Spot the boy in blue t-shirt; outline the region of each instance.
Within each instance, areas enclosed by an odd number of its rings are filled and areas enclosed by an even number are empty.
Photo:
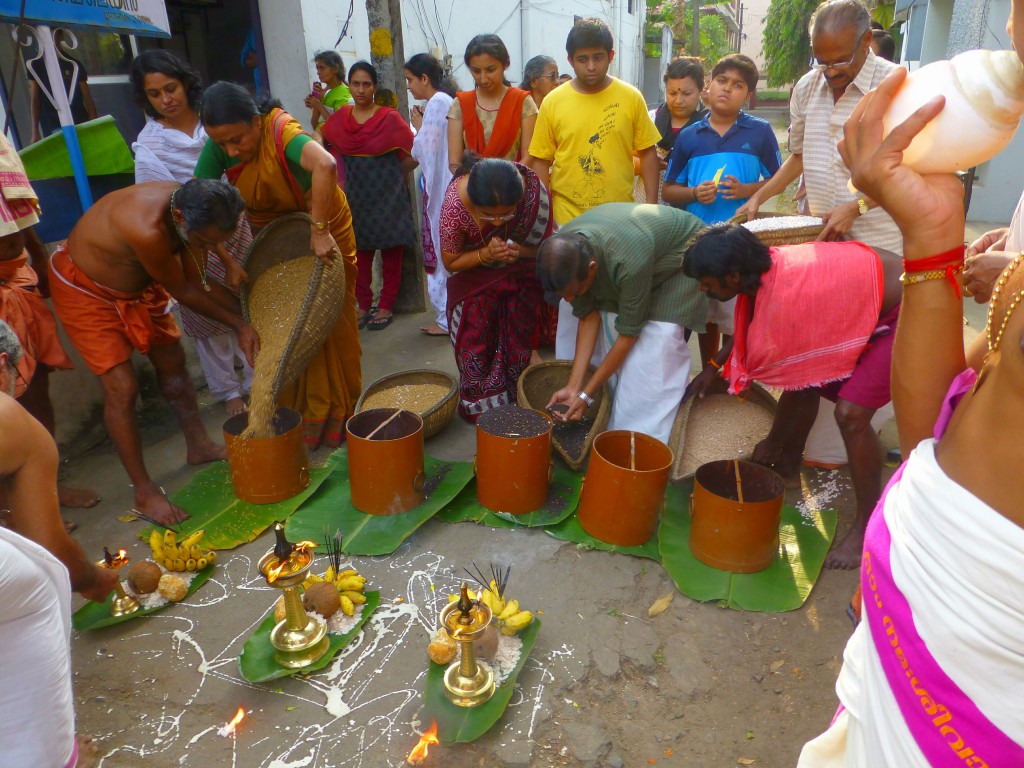
[[[782,154],[771,126],[766,120],[743,113],[742,107],[751,91],[755,89],[759,77],[756,64],[746,55],[734,54],[721,58],[712,70],[707,102],[710,111],[703,119],[681,130],[669,157],[662,197],[666,203],[683,208],[709,225],[730,220],[745,201],[779,170]],[[712,302],[705,333],[699,334],[700,353],[705,366],[719,349],[719,332],[728,337],[733,333],[732,315],[735,302]]]
[[[748,56],[734,54],[722,58],[713,68],[708,90],[709,113],[700,121],[683,129],[673,147],[665,174],[664,201],[698,216],[708,225],[733,218],[737,209],[777,171],[781,164],[780,148],[768,121],[743,113],[742,106],[758,81],[758,69]]]

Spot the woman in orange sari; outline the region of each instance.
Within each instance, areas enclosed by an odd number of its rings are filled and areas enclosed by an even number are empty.
[[[360,345],[356,321],[355,285],[356,277],[355,243],[349,206],[337,183],[336,162],[330,154],[303,132],[299,124],[273,100],[257,104],[241,85],[219,81],[205,91],[201,118],[210,139],[202,151],[195,170],[196,177],[217,179],[224,173],[243,196],[254,233],[278,217],[295,212],[308,212],[311,217],[311,248],[320,259],[344,258],[346,287],[341,315],[328,339],[301,376],[281,393],[280,404],[299,411],[303,417],[306,444],[314,449],[322,445],[337,447],[343,438],[345,421],[352,415],[361,390]]]

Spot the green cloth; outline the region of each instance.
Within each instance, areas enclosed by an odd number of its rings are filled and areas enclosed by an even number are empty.
[[[346,84],[342,83],[325,93],[321,103],[333,111],[337,111],[339,107],[350,103],[352,99],[350,90]],[[325,122],[322,119],[318,121],[317,128]]]
[[[683,274],[682,263],[685,248],[690,238],[705,225],[701,220],[689,213],[666,206],[629,203],[607,203],[580,215],[561,228],[558,233],[579,233],[585,235],[593,248],[598,270],[589,291],[573,299],[573,314],[581,318],[597,310],[617,313],[616,330],[622,336],[638,336],[647,321],[656,321],[674,323],[699,332],[704,332],[709,303],[707,298],[699,289],[699,283]]]
[[[199,157],[194,173],[195,177],[207,179],[219,179],[226,170],[238,164],[240,160],[230,157],[213,139],[208,139]],[[305,134],[299,134],[294,137],[285,148],[285,155],[290,169],[300,187],[306,192],[310,189],[312,182],[312,174],[301,166],[301,157],[303,146],[313,138]]]
[[[113,117],[107,115],[75,126],[85,165],[87,175],[96,176],[134,172],[134,161],[131,151],[118,130]],[[62,130],[24,148],[19,153],[29,180],[73,177],[73,171],[64,136]]]

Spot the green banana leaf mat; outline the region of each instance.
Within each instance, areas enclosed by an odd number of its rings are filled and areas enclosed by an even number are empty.
[[[475,483],[466,486],[453,501],[439,513],[438,518],[448,523],[474,522],[497,528],[542,527],[557,525],[571,516],[577,507],[582,487],[582,475],[556,462],[552,480],[549,486],[549,496],[543,508],[531,513],[515,515],[492,512],[478,502]]]
[[[661,560],[657,531],[647,543],[637,546],[620,546],[609,544],[591,536],[584,529],[579,521],[578,516],[574,514],[559,524],[546,528],[544,532],[560,540],[576,543],[581,548],[612,552],[650,559],[657,561]]]
[[[323,537],[325,528],[331,532],[339,529],[343,537],[343,551],[348,554],[361,555],[384,555],[392,553],[418,528],[454,499],[472,478],[472,466],[470,462],[444,462],[425,455],[425,486],[426,498],[421,505],[405,513],[385,516],[363,514],[351,504],[347,454],[343,449],[331,456],[334,463],[329,477],[321,489],[291,516],[286,525],[286,533],[291,541],[307,540],[320,541]]]
[[[332,661],[336,654],[352,640],[360,632],[362,627],[379,605],[381,594],[377,591],[365,592],[366,602],[362,606],[361,616],[356,626],[344,635],[329,634],[330,645],[326,653],[313,664],[297,669],[291,669],[280,666],[274,658],[274,650],[270,640],[270,632],[277,623],[272,611],[264,620],[245,644],[239,659],[239,667],[243,676],[247,681],[255,683],[263,682],[298,673],[306,675],[324,668]]]
[[[104,603],[89,601],[72,615],[72,625],[75,630],[80,631],[99,629],[142,617],[160,611],[174,603],[169,602],[161,606],[152,608],[142,608],[133,613],[116,617],[111,615],[111,608],[115,595],[112,591]],[[209,579],[216,565],[212,564],[197,573],[189,585],[186,596],[190,596],[197,590]]]
[[[192,517],[182,523],[177,532],[179,541],[196,530],[204,529],[203,546],[217,550],[228,550],[253,540],[278,520],[286,519],[318,490],[341,460],[339,451],[332,455],[323,467],[310,469],[310,485],[296,496],[281,502],[269,504],[254,504],[237,499],[234,494],[227,462],[218,462],[198,472],[189,482],[170,497],[171,501],[188,511]],[[139,531],[139,538],[147,542],[154,526],[148,526]],[[322,537],[322,530],[312,540],[319,541]]]
[[[779,555],[765,571],[751,574],[735,574],[706,566],[694,557],[689,546],[690,520],[688,499],[691,488],[670,486],[666,495],[666,509],[662,517],[658,535],[662,565],[682,593],[698,601],[720,601],[730,608],[738,610],[780,612],[797,609],[804,603],[818,577],[835,533],[837,516],[834,510],[815,511],[802,514],[793,506],[783,505],[781,519]]]
[[[522,648],[518,662],[509,676],[495,691],[492,697],[485,703],[477,707],[468,708],[456,706],[445,697],[443,677],[448,665],[437,664],[430,660],[424,691],[424,723],[436,721],[438,728],[437,734],[441,743],[446,744],[471,742],[487,732],[502,716],[514,691],[517,678],[536,641],[541,622],[535,618],[532,623],[516,635],[522,640]]]

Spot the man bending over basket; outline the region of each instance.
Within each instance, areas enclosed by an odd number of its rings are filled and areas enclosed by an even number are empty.
[[[818,398],[822,395],[838,404],[834,413],[849,455],[857,509],[854,529],[831,550],[825,566],[851,569],[859,564],[865,526],[881,492],[881,448],[870,422],[876,410],[891,401],[890,374],[893,341],[900,310],[900,260],[897,255],[856,242],[816,242],[770,249],[746,228],[733,224],[718,224],[703,232],[688,250],[683,263],[684,272],[700,282],[700,289],[713,299],[724,302],[738,296],[734,317],[735,337],[720,350],[713,364],[692,381],[688,393],[707,394],[723,377],[731,394],[741,394],[753,380],[783,390],[770,434],[754,448],[753,461],[775,468],[790,488],[799,487],[803,448],[818,411]]]
[[[187,374],[179,329],[170,313],[172,297],[191,309],[235,330],[241,347],[251,364],[260,344],[256,333],[242,318],[237,299],[220,285],[206,280],[206,252],[231,238],[245,205],[240,194],[225,181],[193,180],[182,186],[174,182],[147,182],[107,194],[88,210],[50,260],[50,280],[52,301],[68,335],[92,371],[99,376],[104,392],[104,423],[134,488],[136,511],[163,525],[172,524],[187,518],[187,513],[169,502],[145,469],[135,410],[139,382],[130,361],[133,348],[148,356],[155,367],[161,392],[176,411],[186,442],[188,463],[196,464],[225,458],[224,448],[213,443],[201,422],[194,390]]]
[[[538,276],[545,291],[556,293],[572,304],[573,314],[579,319],[574,360],[568,385],[554,394],[548,406],[563,404],[569,408],[555,417],[567,421],[581,418],[593,394],[608,380],[614,400],[608,429],[638,430],[666,443],[690,376],[690,355],[686,342],[690,331],[704,331],[708,305],[696,282],[682,273],[682,254],[688,240],[703,224],[692,214],[665,206],[628,203],[607,203],[579,215],[541,245],[537,259]],[[588,382],[585,377],[596,348],[597,369]]]

